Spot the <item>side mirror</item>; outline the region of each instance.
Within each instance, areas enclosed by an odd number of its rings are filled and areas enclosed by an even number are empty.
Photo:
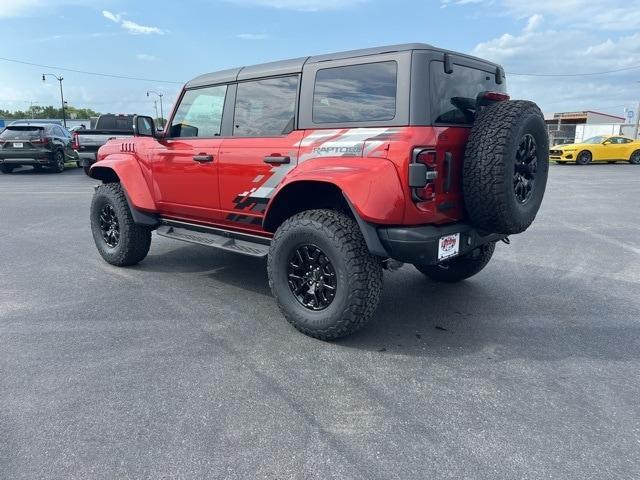
[[[134,136],[145,137],[155,137],[155,126],[153,118],[149,116],[140,116],[136,115],[133,120],[133,124]]]

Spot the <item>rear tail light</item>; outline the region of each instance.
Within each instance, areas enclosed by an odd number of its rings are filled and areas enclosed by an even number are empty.
[[[484,91],[479,93],[476,99],[476,103],[479,107],[486,106],[492,104],[496,102],[508,101],[511,97],[507,94],[502,92],[488,91]]]
[[[32,140],[31,141],[32,144],[37,145],[47,145],[49,141],[48,142],[48,138],[44,137],[42,137]]]
[[[412,190],[412,197],[415,202],[423,202],[435,200],[435,181],[438,175],[436,161],[436,154],[435,150],[420,147],[416,147],[412,153],[412,160],[409,166],[409,185]]]
[[[79,136],[77,132],[73,132],[72,139],[72,147],[74,150],[78,150],[80,147],[79,140]]]

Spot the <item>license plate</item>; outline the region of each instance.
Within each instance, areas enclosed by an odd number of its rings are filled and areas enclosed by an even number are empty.
[[[443,260],[456,255],[459,253],[460,237],[460,233],[456,233],[441,237],[439,240],[438,253],[438,261]]]
[[[24,144],[20,142],[14,142],[13,145],[14,148],[23,148]]]

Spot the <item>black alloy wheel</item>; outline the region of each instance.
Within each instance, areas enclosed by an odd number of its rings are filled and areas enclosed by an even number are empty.
[[[577,160],[576,158],[576,163],[580,165],[585,165],[591,162],[592,160],[592,154],[588,151],[583,151],[578,154]]]
[[[100,228],[104,242],[111,248],[115,248],[118,244],[120,237],[120,227],[116,213],[112,205],[110,204],[105,204],[102,208],[100,212],[99,222]]]
[[[334,300],[337,290],[337,278],[335,270],[327,255],[317,246],[313,244],[303,244],[296,249],[288,262],[287,273],[289,287],[294,296],[301,305],[310,310],[317,311],[327,308]]]
[[[516,153],[516,161],[513,179],[513,186],[516,199],[521,203],[525,203],[531,197],[531,193],[534,187],[537,170],[537,147],[535,139],[532,134],[526,134],[522,139]]]

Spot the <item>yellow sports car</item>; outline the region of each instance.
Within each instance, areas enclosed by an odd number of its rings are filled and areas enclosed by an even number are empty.
[[[592,162],[603,162],[614,163],[617,161],[627,161],[633,164],[640,165],[640,140],[635,140],[621,136],[597,136],[587,139],[580,143],[554,146],[550,151],[550,159],[559,164],[564,164],[568,162],[574,162],[581,165],[585,165]]]

